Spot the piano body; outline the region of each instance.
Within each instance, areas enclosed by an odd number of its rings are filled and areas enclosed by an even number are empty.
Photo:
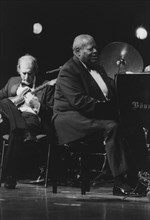
[[[118,104],[118,108],[121,120],[123,124],[128,125],[136,125],[141,126],[149,130],[150,128],[150,74],[144,73],[136,73],[132,74],[119,74],[115,76],[115,84],[117,95]]]

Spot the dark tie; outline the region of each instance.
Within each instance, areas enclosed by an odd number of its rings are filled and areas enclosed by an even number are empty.
[[[32,88],[33,87],[33,83],[32,83],[29,85],[28,85],[23,82],[21,83],[22,87],[28,86],[26,87]]]

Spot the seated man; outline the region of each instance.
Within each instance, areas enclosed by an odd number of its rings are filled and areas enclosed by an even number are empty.
[[[0,125],[0,134],[1,136],[7,132],[9,132],[9,143],[4,162],[5,186],[7,188],[15,188],[16,185],[17,171],[18,166],[17,161],[17,156],[21,149],[23,141],[30,141],[35,140],[35,136],[39,133],[42,125],[46,125],[47,121],[47,127],[51,119],[52,113],[53,99],[50,97],[53,93],[53,86],[56,80],[52,80],[41,85],[38,84],[40,83],[37,79],[38,67],[36,58],[28,54],[27,54],[18,59],[17,70],[20,76],[15,76],[10,78],[5,86],[0,91],[0,112],[1,116]]]
[[[60,145],[69,143],[89,137],[96,134],[100,137],[104,137],[108,161],[114,180],[113,195],[127,195],[131,193],[133,189],[130,182],[126,176],[130,171],[128,162],[127,145],[125,140],[121,133],[122,128],[120,126],[118,122],[118,115],[116,105],[114,85],[113,80],[108,77],[103,68],[99,63],[99,57],[95,41],[92,36],[83,34],[75,37],[73,44],[73,52],[74,56],[64,64],[59,73],[55,87],[54,102],[54,113],[53,117],[56,134],[58,138],[58,142]],[[129,134],[132,144],[132,135]]]

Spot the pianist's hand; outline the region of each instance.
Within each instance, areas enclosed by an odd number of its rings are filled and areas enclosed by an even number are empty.
[[[107,100],[103,101],[96,101],[95,108],[95,114],[96,118],[100,119],[109,120],[116,120],[118,117],[118,112],[116,107],[116,103],[114,101],[110,100]]]
[[[144,72],[150,72],[150,65],[149,65],[145,67]]]
[[[2,114],[0,112],[0,123],[4,122],[3,121]]]

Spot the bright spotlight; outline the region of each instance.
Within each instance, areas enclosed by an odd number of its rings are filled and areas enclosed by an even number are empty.
[[[42,25],[39,23],[35,23],[33,26],[33,33],[36,34],[40,34],[42,31]]]
[[[142,40],[146,39],[148,34],[146,29],[143,27],[139,27],[136,29],[136,33],[135,33],[137,38]]]

